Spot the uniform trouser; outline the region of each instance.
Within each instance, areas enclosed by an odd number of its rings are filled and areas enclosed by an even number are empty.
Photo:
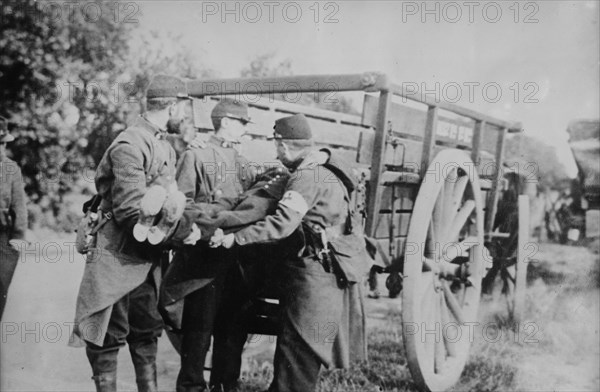
[[[151,272],[145,282],[127,294],[113,305],[112,311],[103,345],[98,346],[86,341],[86,354],[91,365],[94,376],[116,372],[118,350],[127,343],[138,378],[150,368],[155,367],[157,348],[157,341],[162,332],[163,323],[157,309],[157,298],[155,285],[153,281]]]
[[[250,315],[248,311],[252,295],[248,280],[250,275],[244,273],[239,264],[235,263],[225,279],[222,303],[217,314],[215,323],[217,327],[213,332],[214,341],[212,363],[212,369],[210,375],[210,385],[218,391],[221,390],[228,391],[236,386],[240,377],[240,371],[242,364],[242,354],[248,335],[248,319]]]
[[[19,252],[8,244],[9,238],[8,232],[0,231],[0,292],[1,296],[0,301],[0,319],[1,321],[7,298],[8,290],[14,274],[19,258]]]
[[[221,264],[213,276],[213,280],[206,286],[188,295],[184,300],[184,306],[182,323],[181,360],[181,367],[177,380],[177,392],[192,392],[202,391],[207,388],[204,378],[204,366],[212,337],[214,334],[213,358],[210,383],[211,387],[216,390],[227,390],[235,386],[240,374],[241,356],[247,336],[247,332],[244,323],[243,309],[249,297],[245,282],[238,265],[235,261],[232,253],[221,253],[217,262]]]
[[[339,329],[342,324],[343,290],[337,287],[335,275],[325,272],[320,264],[310,257],[298,261],[298,265],[284,267],[285,285],[287,289],[282,295],[282,328],[278,337],[274,361],[274,378],[269,390],[271,392],[310,392],[316,390],[321,365],[329,366],[333,359],[333,346]]]

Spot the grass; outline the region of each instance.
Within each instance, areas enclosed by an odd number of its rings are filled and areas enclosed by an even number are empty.
[[[400,314],[395,314],[389,319],[385,326],[372,329],[369,334],[369,351],[368,362],[355,363],[348,369],[327,370],[322,372],[317,391],[322,392],[414,392],[418,390],[411,377],[407,364],[400,326]],[[515,366],[518,362],[518,344],[513,343],[513,338],[509,332],[511,327],[507,324],[502,332],[503,338],[501,342],[489,343],[480,338],[475,341],[471,356],[459,383],[451,390],[456,392],[469,391],[503,391],[514,390],[517,370]],[[241,392],[257,392],[266,390],[272,377],[272,364],[266,363],[260,364],[254,361],[250,371],[243,373],[244,383]]]
[[[597,300],[600,286],[597,254],[584,248],[579,248],[550,245],[546,251],[539,254],[536,262],[529,266],[527,300],[525,319],[521,325],[516,325],[507,318],[501,307],[482,302],[480,316],[483,325],[494,323],[494,334],[499,333],[500,337],[496,342],[485,338],[481,328],[477,329],[469,358],[459,382],[449,390],[455,392],[478,391],[550,390],[598,390],[599,380],[597,370],[592,370],[598,361],[598,321]],[[369,331],[369,351],[368,362],[355,363],[348,369],[322,371],[318,388],[318,392],[411,392],[418,391],[408,370],[401,330],[401,316],[397,310],[387,314],[386,321]],[[244,376],[246,381],[241,392],[256,392],[266,390],[272,377],[272,364],[255,362]]]

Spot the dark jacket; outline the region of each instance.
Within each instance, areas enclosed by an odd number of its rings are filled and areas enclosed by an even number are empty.
[[[139,243],[133,238],[132,229],[137,221],[140,201],[150,184],[158,184],[167,185],[175,180],[175,152],[158,128],[143,118],[138,118],[136,122],[119,135],[108,148],[97,168],[95,180],[98,194],[102,197],[100,222],[110,217],[98,232],[96,247],[89,250],[77,301],[74,337],[73,345],[80,345],[84,339],[98,345],[102,345],[113,304],[126,294],[144,282],[153,266],[157,265],[162,253],[160,248],[144,243]],[[155,279],[160,280],[160,269],[154,268]],[[85,334],[87,330],[100,333]]]
[[[173,237],[173,243],[180,243],[187,235],[191,226],[203,212],[220,205],[218,210],[229,209],[232,205],[254,181],[255,172],[244,157],[239,154],[233,145],[216,136],[211,136],[204,147],[190,148],[183,153],[178,162],[176,178],[179,190],[185,194],[187,199],[186,210]],[[207,246],[206,241],[193,246],[185,246],[177,250],[165,275],[159,299],[159,308],[167,324],[179,329],[183,310],[183,299],[189,294],[203,287],[212,281],[216,275],[226,269],[229,263],[219,260],[223,255],[219,252],[219,258],[215,257],[216,253]]]

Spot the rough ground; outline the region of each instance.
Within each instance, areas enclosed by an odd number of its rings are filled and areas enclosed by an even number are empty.
[[[482,305],[480,319],[498,324],[501,335],[497,342],[476,338],[465,372],[453,391],[481,390],[498,391],[600,391],[599,288],[598,255],[585,248],[542,244],[530,267],[528,278],[526,321],[533,326],[517,335],[505,319],[502,304],[487,301]],[[39,232],[37,248],[24,255],[14,277],[2,327],[0,359],[0,391],[93,391],[93,386],[84,350],[67,347],[77,291],[83,268],[83,259],[69,248],[74,236],[60,236],[50,232]],[[320,391],[416,391],[407,368],[399,325],[400,300],[382,299],[368,301],[370,337],[370,363],[356,365],[350,370],[327,372],[322,376]],[[262,337],[247,349],[244,391],[259,391],[267,386],[273,371],[269,361],[274,339]],[[164,336],[159,346],[159,387],[161,391],[172,391],[180,360]],[[129,391],[135,390],[133,371],[127,350],[121,350],[119,367],[119,390]]]

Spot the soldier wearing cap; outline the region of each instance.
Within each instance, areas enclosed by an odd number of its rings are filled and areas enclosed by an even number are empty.
[[[193,247],[186,247],[177,251],[165,276],[161,294],[160,309],[166,322],[181,334],[181,367],[177,381],[177,391],[199,391],[207,387],[203,376],[205,359],[210,346],[215,321],[229,316],[220,312],[221,308],[226,312],[227,302],[223,297],[232,283],[241,281],[235,259],[230,251],[210,249],[204,241]],[[240,138],[246,131],[246,126],[250,121],[247,104],[228,98],[222,98],[212,111],[211,116],[215,131],[204,146],[190,148],[184,152],[178,162],[177,173],[178,188],[186,195],[189,204],[206,204],[239,197],[253,183],[254,175],[249,170],[248,161],[236,150]],[[239,366],[232,370],[232,364],[213,360],[211,375],[211,385],[220,390],[223,383],[224,374],[233,372],[235,381],[239,373]],[[215,332],[214,346],[217,351],[227,338],[223,336],[219,327]],[[220,308],[220,301],[226,302]]]
[[[14,137],[8,132],[8,120],[0,115],[0,288],[2,297],[0,299],[0,320],[4,310],[8,289],[18,262],[19,251],[25,243],[24,238],[27,222],[26,199],[21,171],[17,163],[7,157],[6,148],[7,143],[14,141]]]
[[[288,391],[307,392],[315,390],[321,365],[328,366],[348,366],[349,343],[360,345],[353,339],[359,335],[364,340],[364,328],[356,335],[352,330],[347,328],[348,308],[345,303],[353,289],[358,309],[362,300],[355,290],[360,291],[360,282],[370,267],[362,232],[351,217],[350,194],[353,188],[347,168],[331,165],[302,165],[313,149],[312,133],[307,119],[301,114],[276,120],[273,136],[279,159],[292,173],[276,211],[262,220],[236,232],[223,235],[219,233],[211,239],[212,246],[220,246],[228,248],[260,244],[271,244],[299,233],[303,240],[294,251],[280,261],[280,274],[285,290],[281,299],[282,308],[282,328],[278,337],[274,365],[274,378],[270,392],[284,392]],[[364,351],[358,357],[364,356]]]
[[[157,75],[150,83],[146,93],[146,112],[116,138],[107,150],[98,166],[95,177],[96,190],[101,198],[96,244],[87,252],[87,260],[77,300],[74,335],[71,344],[76,346],[85,344],[97,391],[103,392],[116,391],[117,354],[120,348],[128,344],[135,370],[138,391],[149,392],[157,390],[156,355],[158,337],[162,334],[163,323],[157,308],[157,295],[161,272],[159,265],[162,251],[160,247],[138,242],[134,239],[133,228],[138,219],[141,200],[151,184],[168,184],[174,181],[176,160],[174,150],[165,138],[167,132],[176,132],[181,122],[187,97],[185,82],[178,78],[164,75]]]

